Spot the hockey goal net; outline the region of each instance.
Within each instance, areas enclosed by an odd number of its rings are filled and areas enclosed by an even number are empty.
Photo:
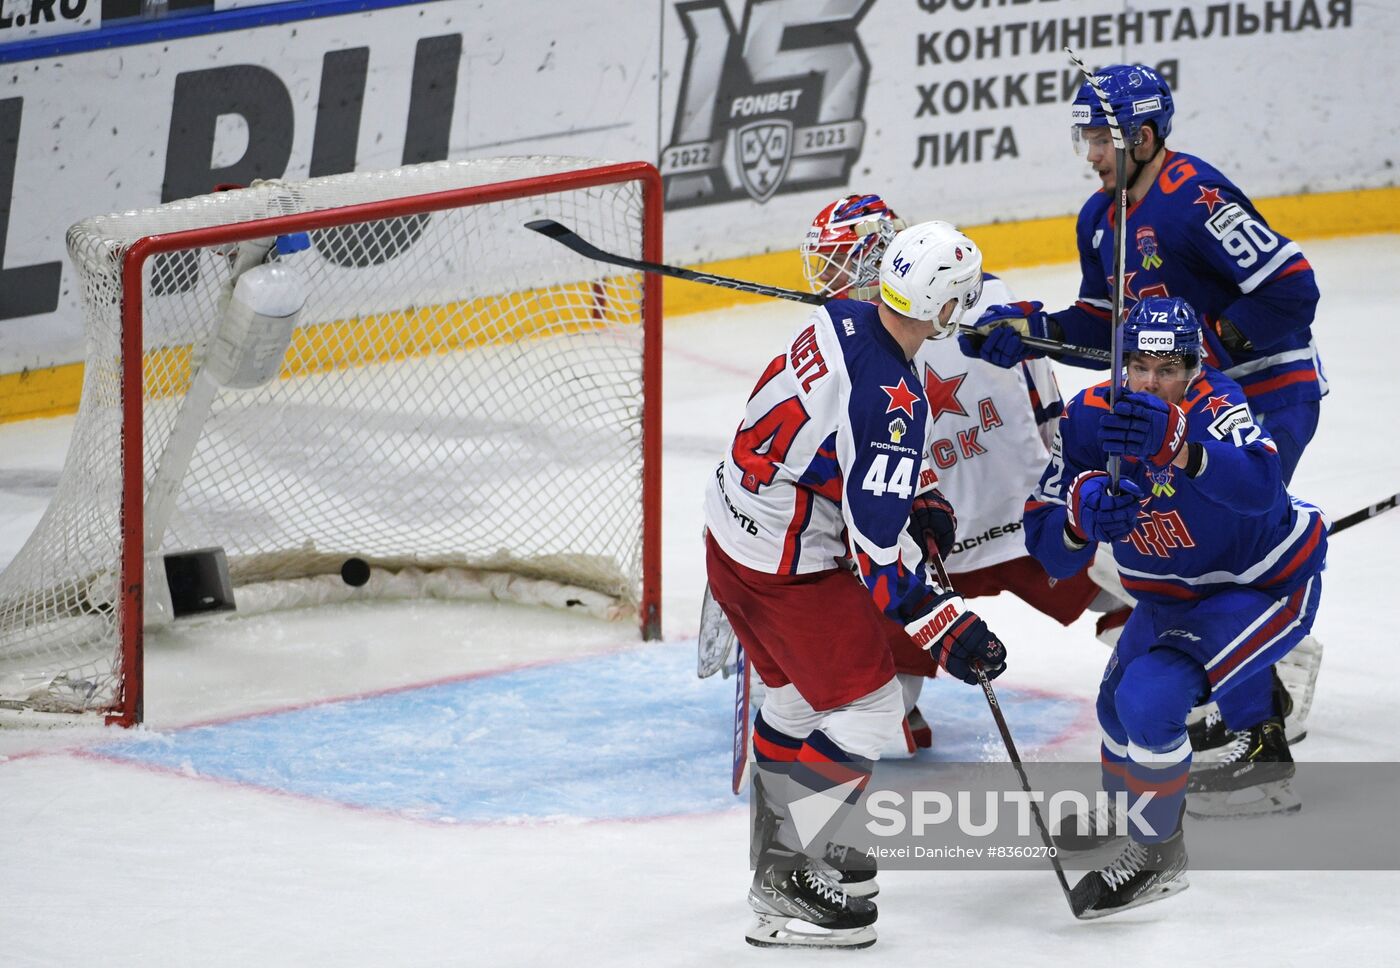
[[[637,618],[647,638],[659,631],[659,525],[660,289],[655,279],[586,260],[522,226],[533,218],[556,218],[607,251],[660,261],[660,185],[653,166],[532,157],[431,164],[256,186],[83,221],[69,230],[69,251],[83,295],[88,349],[81,403],[63,473],[46,515],[0,579],[0,705],[103,714],[125,725],[141,720],[144,630],[170,618],[164,557],[196,549],[221,549],[238,612],[369,595],[508,597]],[[231,306],[260,298],[243,292],[257,272],[273,278],[302,308],[286,319],[282,341],[258,342]],[[352,557],[370,565],[369,582],[353,588],[340,575]]]

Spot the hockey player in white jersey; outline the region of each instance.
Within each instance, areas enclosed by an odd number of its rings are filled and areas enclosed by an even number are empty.
[[[846,787],[850,803],[859,798],[887,739],[899,729],[905,708],[891,653],[895,642],[926,649],[950,675],[975,683],[977,665],[993,678],[1005,669],[1005,648],[979,617],[929,575],[927,549],[906,529],[917,497],[934,491],[933,426],[912,357],[926,339],[950,335],[983,286],[980,250],[948,223],[929,222],[905,230],[892,239],[881,261],[879,303],[836,300],[819,309],[759,377],[728,453],[708,485],[705,502],[707,571],[712,591],[766,686],[766,699],[754,722],[754,753],[759,766],[783,764],[798,796]],[[773,823],[760,825],[760,850],[749,898],[757,917],[746,938],[757,945],[863,947],[874,942],[875,903],[847,895],[816,859],[807,855],[783,798],[768,790],[755,774],[754,795]]]
[[[1121,611],[1124,619],[1131,601],[1112,578],[1111,585],[1122,597],[1101,590],[1085,571],[1056,582],[1026,550],[1022,530],[1024,499],[1036,485],[1064,405],[1049,361],[1038,357],[1010,370],[963,355],[955,339],[930,339],[921,344],[913,360],[929,409],[933,432],[929,457],[946,503],[923,497],[915,503],[911,525],[918,540],[935,544],[961,596],[969,599],[1008,591],[1066,626],[1092,605],[1099,612]],[[828,204],[814,217],[801,248],[805,277],[812,292],[835,299],[878,299],[878,265],[886,246],[905,223],[878,194],[850,194]],[[931,745],[931,730],[916,704],[925,676],[934,674],[922,655],[895,653],[895,662],[905,694],[909,726],[918,746]],[[984,271],[981,296],[965,317],[974,320],[988,305],[1012,303],[1015,298],[1004,281]]]

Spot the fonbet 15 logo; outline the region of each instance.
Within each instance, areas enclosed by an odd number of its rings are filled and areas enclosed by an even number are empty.
[[[846,184],[863,145],[865,125],[861,117],[870,64],[855,29],[875,0],[828,0],[818,5],[805,0],[745,0],[742,27],[737,29],[723,0],[693,0],[674,7],[687,39],[685,65],[669,143],[663,150],[660,165],[665,185],[665,206],[674,209],[745,198],[764,203],[776,193]]]

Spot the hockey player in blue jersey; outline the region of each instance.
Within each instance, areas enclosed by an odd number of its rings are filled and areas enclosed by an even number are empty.
[[[1298,245],[1270,227],[1242,191],[1212,165],[1198,157],[1166,148],[1174,113],[1174,99],[1168,84],[1150,67],[1129,64],[1105,67],[1096,75],[1129,144],[1126,163],[1128,194],[1124,306],[1149,296],[1179,296],[1189,301],[1202,316],[1204,362],[1238,382],[1258,424],[1268,432],[1278,450],[1284,484],[1288,483],[1317,425],[1320,399],[1328,389],[1310,329],[1320,294],[1311,268]],[[977,322],[987,338],[963,337],[963,351],[1009,367],[1034,354],[1019,337],[1032,335],[1105,348],[1110,346],[1114,253],[1115,154],[1101,101],[1086,81],[1073,101],[1071,127],[1074,145],[1101,180],[1102,190],[1089,197],[1079,214],[1076,231],[1082,276],[1078,302],[1062,311],[1046,314],[1038,301],[991,308]],[[1287,725],[1294,742],[1303,737],[1321,657],[1321,644],[1311,637],[1279,668],[1288,691],[1279,690],[1291,708]],[[1254,723],[1228,700],[1193,729],[1196,748],[1229,756]]]
[[[929,549],[907,530],[916,498],[936,493],[937,476],[928,459],[934,441],[927,399],[911,360],[925,340],[953,334],[963,313],[977,301],[982,289],[981,253],[971,241],[945,222],[926,222],[896,234],[881,259],[879,303],[837,299],[819,308],[760,376],[726,456],[710,479],[705,498],[707,574],[712,592],[767,689],[754,725],[756,809],[761,819],[755,837],[759,849],[749,900],[756,916],[746,940],[760,946],[864,947],[875,941],[876,906],[866,898],[850,896],[817,855],[810,857],[785,804],[843,786],[851,803],[860,797],[885,742],[900,729],[905,707],[892,656],[895,641],[926,649],[950,675],[976,683],[975,664],[994,677],[1005,668],[1005,648],[953,591],[937,585],[928,570]],[[766,779],[784,770],[795,797],[775,796]]]
[[[1026,507],[1026,545],[1053,576],[1081,569],[1098,541],[1110,543],[1122,582],[1138,600],[1108,663],[1098,696],[1103,782],[1109,793],[1155,794],[1142,813],[1145,825],[1129,816],[1131,841],[1114,863],[1085,877],[1073,890],[1076,912],[1093,917],[1158,899],[1185,887],[1186,853],[1180,824],[1192,756],[1185,720],[1193,704],[1232,695],[1258,725],[1250,734],[1262,753],[1242,768],[1216,766],[1230,774],[1211,788],[1281,784],[1292,774],[1292,764],[1269,680],[1255,675],[1292,649],[1310,630],[1319,600],[1326,549],[1326,525],[1319,510],[1287,494],[1276,446],[1251,413],[1246,396],[1235,381],[1202,362],[1205,348],[1193,308],[1180,298],[1146,297],[1133,306],[1124,324],[1125,395],[1110,409],[1108,383],[1080,392],[1067,407],[1050,461]],[[1103,469],[1110,456],[1121,457],[1121,479],[1116,490]]]

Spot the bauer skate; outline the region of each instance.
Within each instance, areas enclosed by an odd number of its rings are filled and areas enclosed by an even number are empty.
[[[1220,763],[1231,748],[1238,732],[1227,727],[1215,703],[1208,703],[1196,709],[1188,720],[1188,731],[1193,751],[1193,762],[1199,765]],[[1307,737],[1306,713],[1294,703],[1291,690],[1286,686],[1279,673],[1280,664],[1273,671],[1273,701],[1278,714],[1284,723],[1287,741],[1291,747]]]
[[[1187,858],[1182,831],[1178,830],[1172,837],[1161,843],[1149,845],[1130,840],[1122,853],[1108,866],[1084,876],[1071,892],[1071,905],[1076,918],[1089,919],[1103,917],[1166,898],[1187,888]]]
[[[1187,813],[1195,819],[1234,818],[1298,812],[1302,803],[1292,791],[1289,782],[1296,771],[1280,717],[1273,717],[1250,729],[1232,733],[1230,742],[1219,760],[1191,773],[1187,785]]]
[[[850,896],[815,863],[797,853],[774,847],[765,852],[755,873],[749,893],[749,902],[756,919],[746,933],[746,942],[761,947],[865,948],[876,942],[874,925],[878,914],[876,905],[868,899]]]
[[[852,897],[872,898],[880,892],[876,879],[878,870],[875,860],[856,848],[834,842],[826,842],[819,857],[809,858],[814,865]],[[750,866],[758,870],[763,854],[773,848],[788,850],[776,837],[782,820],[780,807],[768,793],[759,774],[754,774],[753,795],[757,798],[750,844]]]
[[[1118,847],[1125,845],[1127,841],[1125,826],[1120,826],[1121,818],[1114,799],[1109,799],[1107,804],[1092,808],[1084,818],[1082,824],[1078,814],[1062,817],[1058,831],[1053,838],[1056,848],[1067,853],[1087,853],[1112,845]]]
[[[816,859],[817,866],[828,868],[828,873],[849,896],[864,898],[872,898],[880,892],[876,878],[878,870],[876,861],[857,848],[833,842],[828,842],[821,857]]]

